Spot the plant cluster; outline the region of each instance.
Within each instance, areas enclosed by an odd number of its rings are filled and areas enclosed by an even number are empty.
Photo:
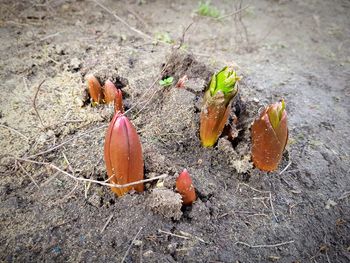
[[[114,101],[115,113],[110,123],[106,133],[104,149],[104,155],[109,181],[114,184],[125,185],[125,187],[112,187],[112,191],[119,197],[133,189],[140,193],[145,190],[142,182],[144,175],[144,166],[141,142],[134,126],[124,114],[121,90],[117,89],[112,82],[107,81],[102,88],[96,77],[90,75],[87,79],[88,87],[93,104],[100,103],[108,103]],[[239,83],[240,79],[233,67],[225,67],[213,75],[204,96],[200,116],[200,139],[203,147],[213,147],[222,133],[230,115],[232,102],[239,92]],[[252,143],[252,161],[257,168],[264,171],[272,171],[276,170],[280,161],[288,139],[287,114],[284,99],[280,102],[270,105],[263,110],[258,118],[253,122],[251,131]],[[182,195],[183,205],[191,205],[196,199],[196,193],[189,173],[185,168],[176,179],[176,191]],[[170,86],[174,82],[174,77],[168,77],[158,82],[162,86]],[[181,88],[187,80],[187,76],[183,76],[178,82],[176,86]]]

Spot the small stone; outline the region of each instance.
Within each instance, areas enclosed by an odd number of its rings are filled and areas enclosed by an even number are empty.
[[[70,64],[70,68],[74,70],[76,70],[80,68],[81,63],[79,59],[77,58],[73,58],[72,60],[71,58]]]
[[[101,197],[96,193],[93,194],[93,195],[88,198],[87,202],[96,207],[101,207]]]
[[[332,207],[336,206],[338,204],[336,202],[330,199],[328,199],[326,203],[325,209],[327,209],[327,210],[331,208]]]

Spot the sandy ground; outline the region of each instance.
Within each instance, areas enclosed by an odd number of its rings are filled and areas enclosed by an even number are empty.
[[[220,20],[195,14],[198,1],[39,1],[0,1],[1,64],[0,115],[0,173],[0,261],[7,262],[72,261],[81,262],[350,262],[350,179],[349,175],[350,33],[350,1],[212,1],[224,17]],[[118,199],[107,187],[70,178],[63,171],[76,177],[101,181],[107,180],[102,150],[106,128],[113,114],[112,106],[105,105],[93,107],[86,100],[85,74],[95,74],[102,82],[109,79],[122,89],[128,116],[136,127],[141,139],[144,153],[146,178],[163,175],[167,178],[146,184],[146,191],[141,194],[131,193]],[[235,65],[243,77],[239,97],[234,103],[232,115],[238,115],[240,135],[232,143],[224,135],[213,149],[202,149],[198,136],[199,114],[203,94],[211,74],[228,64]],[[260,107],[285,98],[289,119],[289,142],[278,171],[264,174],[253,167],[250,161],[250,126]],[[198,198],[192,206],[180,209],[174,189],[175,177],[185,167],[192,175]],[[190,78],[183,90],[173,86],[165,88],[158,84],[158,78],[173,76],[176,80],[185,74]]]

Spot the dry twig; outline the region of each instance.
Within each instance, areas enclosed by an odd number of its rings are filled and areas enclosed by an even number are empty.
[[[292,163],[292,161],[290,161],[286,166],[279,174],[280,175],[281,175],[289,168]]]
[[[244,245],[250,248],[270,248],[277,247],[289,244],[294,243],[294,240],[290,240],[290,241],[283,242],[275,244],[268,244],[256,245],[252,245],[245,242],[239,241],[235,242],[235,245],[239,244]]]
[[[40,121],[40,122],[43,127],[44,129],[45,127],[45,125],[43,123],[42,118],[41,118],[37,109],[36,103],[37,97],[41,87],[45,81],[45,79],[38,85],[37,90],[34,97],[33,102],[33,106],[37,116]]]
[[[113,218],[113,214],[111,214],[107,220],[105,224],[101,230],[100,233],[102,234],[112,219]]]
[[[34,179],[25,169],[20,163],[21,162],[17,162],[18,165],[21,169],[31,180],[38,189],[40,189],[39,185],[38,185]]]
[[[107,12],[112,15],[119,21],[129,28],[132,32],[133,31],[138,34],[145,38],[152,40],[154,39],[150,36],[139,30],[135,28],[130,25],[124,20],[109,9],[96,0],[91,0],[94,2],[103,9]]]
[[[24,157],[30,159],[47,153],[48,153],[55,150],[72,141],[78,138],[89,134],[94,131],[99,130],[108,126],[109,125],[105,124],[103,125],[98,127],[87,131],[72,138],[68,139],[68,140],[63,142],[60,144],[46,150],[29,156]]]
[[[249,5],[246,6],[230,13],[217,18],[215,19],[220,20],[226,18],[230,16],[236,15],[240,13],[249,7]]]
[[[29,159],[19,158],[14,157],[15,160],[33,163],[42,165],[46,165],[57,171],[58,171],[67,176],[77,181],[89,182],[94,183],[105,186],[120,188],[131,186],[156,180],[164,178],[168,176],[169,175],[165,174],[151,178],[137,181],[126,184],[121,185],[119,184],[106,183],[106,182],[89,179],[81,177],[77,177],[63,170],[55,165],[51,163],[34,161]]]
[[[263,199],[269,199],[269,201],[272,213],[274,218],[277,223],[279,222],[279,221],[276,215],[273,204],[272,199],[272,195],[271,191],[265,191],[259,190],[250,186],[247,184],[243,183],[239,183],[237,186],[237,188],[236,190],[237,192],[241,184],[242,185],[243,185],[253,190],[254,191],[265,194],[266,194],[270,195],[267,197],[263,197]],[[256,197],[255,199],[257,199]]]
[[[121,262],[122,263],[124,262],[133,244],[143,228],[144,227],[140,227],[139,231],[137,233],[131,242]]]
[[[27,141],[29,141],[29,138],[24,135],[15,129],[5,125],[1,124],[0,123],[0,127],[2,127],[7,129],[19,135]]]

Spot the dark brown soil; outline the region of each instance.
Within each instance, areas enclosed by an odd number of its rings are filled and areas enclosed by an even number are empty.
[[[2,150],[0,162],[0,262],[15,262],[67,261],[76,262],[350,262],[350,257],[350,123],[350,37],[349,1],[340,1],[216,1],[212,3],[225,15],[244,8],[241,12],[219,20],[196,15],[197,1],[39,1],[4,1],[0,3],[1,68],[0,111],[0,146]],[[135,124],[142,141],[146,179],[165,174],[164,179],[147,183],[145,193],[133,193],[118,199],[106,186],[74,180],[51,166],[28,161],[49,163],[77,177],[102,181],[106,180],[103,150],[105,132],[113,113],[113,106],[103,105],[93,107],[88,103],[84,76],[92,73],[103,82],[109,78],[122,90],[128,118]],[[230,121],[236,116],[239,120],[232,130],[238,136],[232,140],[228,139],[228,128],[213,149],[202,148],[199,139],[199,115],[204,91],[212,74],[228,64],[237,66],[243,78],[240,84],[240,93],[233,103]],[[283,98],[286,102],[289,120],[289,141],[278,171],[270,173],[260,172],[252,166],[250,154],[250,126],[260,108]],[[199,199],[190,207],[181,207],[180,195],[175,192],[175,178],[186,167],[193,179]],[[174,85],[161,87],[157,79],[174,76]],[[186,74],[189,80],[182,89],[176,88],[175,83]],[[156,38],[167,34],[172,43],[157,42]],[[129,26],[117,19],[122,18]]]

